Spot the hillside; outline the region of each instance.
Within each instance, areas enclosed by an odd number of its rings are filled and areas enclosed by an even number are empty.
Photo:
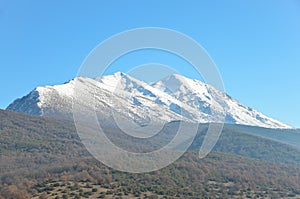
[[[293,198],[300,197],[300,154],[297,148],[287,144],[277,142],[257,135],[267,135],[270,129],[256,128],[244,126],[226,125],[220,139],[212,152],[205,159],[199,159],[197,153],[205,132],[206,125],[201,125],[197,136],[188,152],[173,164],[159,171],[143,174],[130,174],[116,171],[103,165],[90,156],[81,143],[76,133],[73,123],[63,120],[32,116],[0,110],[0,171],[1,195],[6,199],[31,198],[94,198],[98,197],[115,198],[239,198]],[[105,129],[117,143],[118,129]],[[129,139],[119,145],[129,146],[135,141]],[[168,129],[176,128],[176,122],[168,124]],[[286,130],[277,131],[277,137]],[[296,129],[293,135],[297,137]]]

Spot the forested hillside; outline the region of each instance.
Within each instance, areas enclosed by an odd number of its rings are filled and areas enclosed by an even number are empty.
[[[72,122],[61,120],[31,116],[7,111],[0,111],[0,177],[1,197],[6,199],[37,198],[295,198],[300,197],[300,154],[298,149],[293,146],[256,136],[254,130],[264,135],[268,133],[268,129],[246,127],[227,125],[224,130],[213,152],[203,159],[198,158],[198,150],[203,138],[207,125],[201,125],[197,136],[188,152],[173,164],[161,170],[144,174],[130,174],[116,171],[105,166],[90,156],[78,138],[75,128]],[[118,129],[106,129],[112,138],[118,134]],[[166,129],[170,132],[172,128],[176,129],[176,123],[170,123]],[[127,146],[133,141],[129,139],[123,144]],[[299,133],[295,130],[295,136]]]

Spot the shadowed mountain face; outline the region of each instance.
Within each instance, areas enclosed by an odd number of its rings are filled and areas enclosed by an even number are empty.
[[[145,174],[131,174],[120,172],[110,169],[91,157],[82,144],[77,134],[73,123],[66,120],[33,116],[7,111],[0,110],[0,197],[7,198],[38,198],[44,195],[58,194],[61,199],[66,192],[71,197],[81,194],[76,190],[84,189],[83,194],[90,191],[91,196],[86,193],[87,198],[102,196],[116,198],[121,192],[124,197],[128,194],[132,198],[137,198],[146,195],[150,197],[162,196],[177,198],[232,198],[261,197],[286,198],[299,197],[300,189],[300,151],[295,147],[300,140],[300,130],[294,130],[270,129],[238,125],[226,125],[217,144],[212,152],[205,159],[199,159],[197,153],[207,129],[207,124],[201,124],[196,137],[186,154],[170,166],[158,171]],[[118,128],[105,128],[106,135],[117,145],[125,149],[134,151],[143,147],[144,151],[155,150],[162,146],[166,140],[171,139],[178,126],[177,122],[167,123],[159,139],[146,141],[139,145],[135,144],[136,140],[125,136]],[[157,145],[153,146],[154,141]]]
[[[16,100],[6,108],[18,112],[36,115],[68,119],[72,119],[72,105],[75,105],[83,110],[96,110],[99,120],[105,123],[109,123],[113,120],[125,121],[126,123],[141,127],[148,126],[152,123],[159,123],[180,120],[187,122],[205,123],[214,122],[223,122],[231,124],[240,124],[272,128],[291,128],[289,126],[266,116],[261,113],[243,105],[226,94],[216,89],[211,86],[197,80],[192,80],[179,75],[173,75],[150,85],[136,79],[125,74],[119,72],[112,75],[105,76],[94,79],[83,77],[79,77],[61,85],[38,87],[26,96]]]

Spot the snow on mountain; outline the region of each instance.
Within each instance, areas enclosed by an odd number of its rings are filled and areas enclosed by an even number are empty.
[[[146,88],[145,91],[141,91],[143,87],[138,85],[137,89],[146,94],[144,96],[136,95],[127,91],[120,92],[118,89],[117,92],[113,91],[113,87],[109,84],[84,77],[78,77],[65,84],[61,85],[41,87],[38,87],[28,95],[13,102],[13,103],[6,109],[31,114],[52,117],[58,117],[68,119],[72,119],[72,100],[74,100],[84,108],[91,109],[95,107],[97,112],[102,118],[107,119],[112,116],[112,110],[125,118],[130,118],[136,123],[142,126],[153,120],[157,120],[157,118],[167,121],[177,120],[181,119],[181,116],[157,104],[151,100],[152,94],[149,98]],[[90,102],[80,101],[80,98],[74,98],[74,86],[82,87],[86,95],[89,94],[94,96],[94,98],[89,100],[95,100],[95,104]],[[119,80],[117,75],[114,75],[109,82],[118,82]],[[136,81],[126,83],[137,86]],[[133,86],[130,90],[134,90]],[[122,78],[123,81],[126,78]]]
[[[268,117],[257,111],[243,105],[225,93],[218,90],[213,87],[198,80],[193,80],[176,74],[168,77],[151,85],[154,87],[169,94],[170,95],[186,104],[198,110],[207,114],[216,116],[223,113],[223,112],[216,109],[213,109],[212,104],[216,104],[224,108],[226,114],[225,117],[225,123],[238,124],[244,124],[253,126],[257,126],[273,128],[292,128],[285,124]]]
[[[197,80],[192,80],[179,75],[173,75],[157,82],[151,85],[122,73],[118,72],[114,74],[93,79],[85,77],[78,77],[64,84],[52,86],[38,87],[22,98],[16,100],[6,108],[10,110],[29,114],[72,119],[72,102],[80,105],[83,109],[95,109],[99,120],[108,124],[112,122],[117,117],[119,121],[136,125],[142,127],[155,123],[168,122],[176,120],[182,120],[192,122],[220,122],[225,117],[225,123],[250,125],[273,128],[290,128],[289,126],[268,117],[259,112],[245,106],[233,99],[225,93],[219,91],[211,86]],[[75,95],[74,90],[75,87],[81,87],[83,92],[82,97],[87,95],[94,96],[89,100],[85,100],[81,99],[80,95]]]

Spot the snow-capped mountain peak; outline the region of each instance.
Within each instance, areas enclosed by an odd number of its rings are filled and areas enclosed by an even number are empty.
[[[244,124],[256,126],[276,128],[290,128],[290,126],[270,118],[257,111],[245,106],[225,93],[220,91],[216,89],[212,86],[204,83],[198,80],[194,80],[178,75],[172,75],[168,77],[161,80],[156,83],[152,84],[152,86],[169,94],[175,98],[192,107],[199,110],[201,112],[211,115],[217,116],[219,111],[221,115],[222,112],[212,108],[212,104],[217,105],[225,110],[225,123]]]
[[[193,80],[177,74],[174,74],[150,85],[121,72],[118,72],[113,74],[92,79],[85,77],[78,77],[64,84],[52,86],[38,87],[22,98],[16,100],[6,108],[10,110],[31,114],[72,119],[72,101],[82,105],[83,108],[96,108],[97,114],[107,123],[113,120],[112,112],[114,112],[125,121],[134,123],[139,126],[146,126],[151,122],[156,122],[180,120],[205,123],[212,122],[221,122],[225,116],[225,123],[241,124],[259,126],[273,128],[291,128],[289,126],[266,116],[261,113],[243,105],[226,94],[198,80]],[[87,95],[89,92],[93,98],[91,102],[80,100],[80,95],[74,95],[74,89],[79,85]]]

